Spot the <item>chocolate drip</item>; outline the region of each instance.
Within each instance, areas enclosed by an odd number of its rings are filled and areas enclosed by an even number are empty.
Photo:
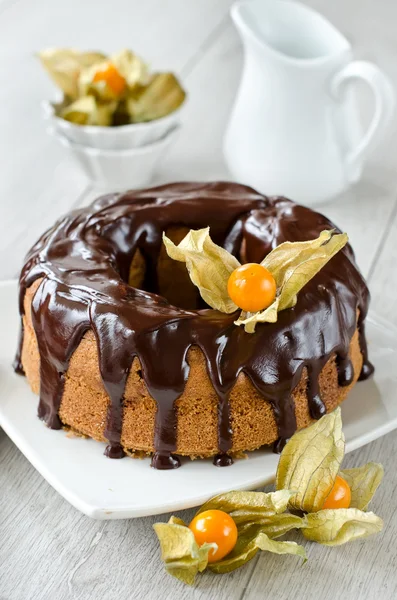
[[[70,213],[45,233],[28,254],[20,279],[20,311],[22,316],[25,291],[36,281],[40,281],[32,302],[32,319],[40,354],[40,392],[39,415],[52,429],[61,427],[59,409],[70,359],[86,332],[93,331],[97,342],[100,373],[109,399],[108,415],[104,434],[109,443],[105,452],[108,457],[119,458],[123,455],[122,432],[124,392],[133,361],[139,358],[145,383],[157,405],[152,466],[161,469],[178,467],[176,427],[177,415],[176,401],[183,392],[189,373],[187,354],[190,347],[199,346],[205,356],[208,374],[218,397],[218,453],[213,462],[220,467],[231,463],[232,431],[229,399],[240,372],[244,373],[274,410],[279,436],[276,446],[279,451],[297,428],[292,393],[306,368],[308,376],[307,390],[310,414],[317,419],[324,413],[318,382],[321,369],[332,356],[337,355],[339,385],[348,385],[354,374],[348,354],[350,341],[355,331],[359,314],[359,336],[363,360],[362,378],[368,377],[374,369],[368,360],[364,326],[369,297],[367,287],[355,264],[353,252],[349,246],[335,256],[303,289],[295,308],[280,312],[277,323],[258,326],[255,334],[248,334],[233,324],[237,314],[227,315],[210,309],[186,310],[171,305],[158,295],[157,268],[162,232],[177,224],[196,229],[210,225],[212,238],[245,262],[260,262],[272,248],[285,241],[304,241],[317,237],[322,230],[335,227],[325,217],[284,198],[268,198],[247,187],[229,183],[181,183],[135,192],[104,196],[89,207]],[[130,263],[138,248],[147,263],[143,291],[127,285]],[[21,372],[22,332],[14,368]]]
[[[289,440],[291,438],[284,437],[280,437],[274,442],[273,447],[273,452],[276,454],[280,454]]]
[[[230,466],[234,463],[233,458],[229,455],[224,453],[220,453],[215,456],[213,460],[213,464],[218,467],[221,467]]]
[[[125,455],[123,448],[119,443],[113,443],[115,442],[108,444],[105,449],[104,453],[108,458],[117,459],[123,458]]]
[[[351,384],[354,378],[354,370],[353,365],[348,355],[344,356],[339,355],[336,360],[337,364],[338,380],[338,385],[342,387],[347,386]]]
[[[308,368],[308,384],[307,389],[308,405],[310,414],[313,419],[320,419],[326,412],[326,408],[322,400],[320,395],[319,382],[319,376],[323,366],[320,361],[320,363],[315,363]]]
[[[44,277],[37,290],[32,303],[32,321],[36,334],[40,358],[40,399],[38,409],[38,415],[51,429],[60,429],[62,425],[59,416],[59,409],[63,393],[65,374],[68,368],[70,359],[75,349],[81,340],[89,325],[86,315],[86,307],[76,294],[73,298],[66,286],[50,278]],[[60,328],[59,317],[62,312],[68,315]],[[61,329],[61,337],[55,333]]]
[[[374,371],[374,367],[370,361],[367,361],[363,363],[362,369],[359,377],[359,381],[363,381],[367,379],[372,375]]]
[[[359,342],[361,350],[363,357],[363,363],[361,372],[359,378],[360,381],[366,380],[372,375],[374,371],[374,367],[368,358],[368,353],[367,342],[365,334],[365,324],[364,320],[367,313],[360,313],[358,328],[359,336]]]
[[[23,375],[25,375],[25,372],[22,363],[21,359],[23,342],[24,336],[24,326],[22,318],[21,320],[18,343],[16,355],[13,364],[14,371],[18,374]]]
[[[168,470],[176,468],[179,468],[181,464],[179,459],[177,456],[173,455],[169,452],[164,451],[160,452],[156,451],[153,455],[151,462],[151,466],[156,469],[161,470]]]
[[[232,430],[230,420],[230,415],[229,394],[218,394],[219,399],[218,408],[218,420],[219,424],[218,443],[218,447],[222,454],[227,454],[231,450],[232,444]]]

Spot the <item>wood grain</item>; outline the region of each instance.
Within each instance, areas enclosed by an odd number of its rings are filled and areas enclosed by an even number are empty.
[[[185,125],[178,140],[158,170],[154,184],[177,179],[229,178],[222,159],[222,136],[239,78],[242,62],[241,43],[227,15],[230,0],[154,0],[70,1],[50,0],[0,0],[0,56],[13,59],[0,61],[0,105],[7,108],[0,111],[0,160],[2,165],[0,239],[0,277],[4,279],[14,275],[27,248],[45,227],[69,207],[88,203],[99,193],[75,169],[57,146],[45,134],[38,107],[40,100],[50,95],[52,89],[31,56],[34,51],[46,45],[63,44],[110,49],[132,45],[157,66],[171,68],[183,73],[190,95]],[[170,578],[162,569],[152,523],[168,516],[121,521],[95,522],[76,511],[44,481],[0,429],[0,600],[48,600],[147,599],[154,600],[273,598],[280,600],[393,599],[397,597],[397,555],[395,551],[397,520],[395,514],[397,433],[391,434],[347,456],[345,466],[357,466],[371,460],[383,462],[387,474],[371,508],[385,519],[385,530],[379,537],[332,550],[305,542],[310,561],[302,567],[295,558],[259,554],[247,567],[227,576],[203,575],[193,590]],[[370,159],[362,181],[341,198],[320,208],[342,228],[348,231],[363,272],[369,277],[374,309],[397,325],[396,294],[397,282],[396,123],[392,124],[389,138]],[[359,57],[378,61],[397,83],[396,3],[382,0],[375,4],[369,0],[334,1],[310,0],[309,4],[323,12],[351,39]],[[364,120],[371,107],[371,100],[364,89],[359,93]],[[180,515],[188,521],[194,511],[183,511]]]

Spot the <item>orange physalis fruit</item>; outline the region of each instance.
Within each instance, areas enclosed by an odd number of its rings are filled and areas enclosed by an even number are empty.
[[[200,546],[206,543],[216,543],[218,547],[217,551],[211,550],[209,553],[208,563],[217,562],[231,552],[235,545],[237,540],[237,528],[235,523],[231,517],[224,511],[214,509],[205,511],[197,515],[192,521],[189,526],[194,535],[196,542]]]
[[[330,509],[349,508],[351,501],[351,491],[349,486],[347,482],[341,477],[337,476],[333,487],[324,504],[322,508],[325,509]]]
[[[247,312],[254,313],[265,309],[271,305],[275,299],[276,295],[276,283],[272,274],[266,268],[259,264],[255,263],[248,263],[242,265],[234,270],[231,274],[228,281],[228,295],[238,307]]]
[[[122,94],[126,87],[126,81],[112,63],[107,63],[103,68],[98,70],[94,75],[93,82],[97,82],[104,81],[114,94],[118,96]]]

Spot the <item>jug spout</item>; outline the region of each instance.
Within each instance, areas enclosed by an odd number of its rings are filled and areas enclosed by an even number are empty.
[[[254,45],[257,52],[261,51],[272,55],[275,60],[291,62],[297,62],[301,67],[303,62],[311,63],[322,62],[335,55],[350,49],[350,44],[336,28],[322,16],[310,8],[293,0],[244,0],[234,4],[231,10],[231,15],[244,45],[249,46]]]

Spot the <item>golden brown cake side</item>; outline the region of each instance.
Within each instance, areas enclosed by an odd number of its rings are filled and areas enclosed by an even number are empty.
[[[109,402],[109,397],[104,389],[100,375],[96,340],[92,332],[87,332],[73,355],[66,376],[65,386],[59,413],[62,423],[76,432],[89,436],[99,441],[106,441],[104,433]],[[214,456],[218,451],[218,397],[208,376],[204,355],[198,347],[191,347],[188,356],[190,371],[184,392],[176,402],[177,410],[177,453],[194,457]],[[262,397],[245,374],[241,372],[230,396],[231,422],[233,431],[231,454],[237,454],[271,444],[278,439],[278,431],[271,404]],[[157,406],[155,401],[150,395],[143,379],[139,361],[135,358],[128,378],[125,393],[121,442],[127,454],[154,453],[154,431]],[[321,372],[319,380],[321,397],[328,411],[332,410],[344,400],[358,379],[362,365],[362,355],[360,349],[357,329],[350,343],[350,356],[354,369],[354,380],[348,387],[338,386],[338,375],[334,356],[330,359]],[[38,394],[40,382],[39,364],[40,358],[31,319],[31,302],[39,282],[35,282],[28,290],[25,299],[24,334],[22,362],[27,378],[34,393]],[[306,427],[313,421],[309,412],[307,394],[307,374],[306,369],[293,393],[295,412],[298,428]]]

